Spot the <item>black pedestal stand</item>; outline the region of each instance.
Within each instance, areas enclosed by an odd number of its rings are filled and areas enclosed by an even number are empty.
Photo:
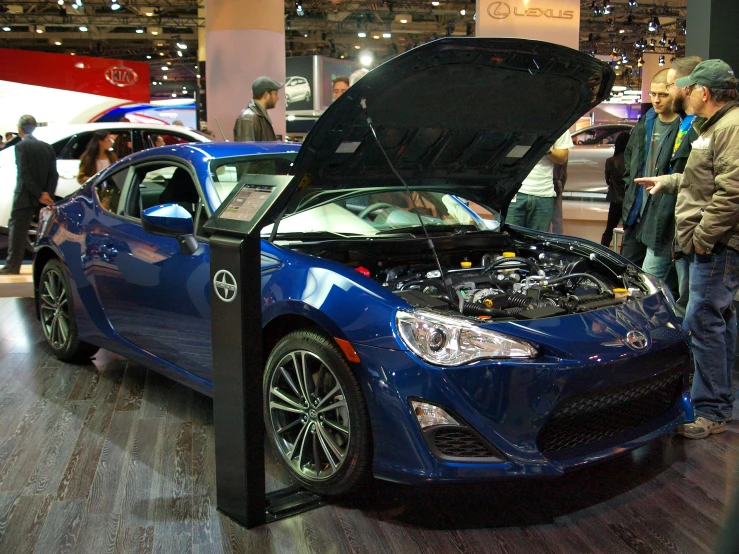
[[[265,468],[263,402],[263,365],[262,336],[260,238],[257,230],[254,236],[231,236],[224,234],[215,234],[210,238],[211,295],[214,401],[214,417],[217,495],[217,508],[239,523],[249,528],[297,514],[322,505],[322,499],[298,487],[292,487],[265,494]]]

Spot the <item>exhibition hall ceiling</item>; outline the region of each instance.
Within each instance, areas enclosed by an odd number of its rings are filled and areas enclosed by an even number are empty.
[[[198,29],[205,26],[204,12],[205,0],[0,0],[0,47],[111,57],[150,62],[153,77],[162,71],[160,66],[168,65],[169,85],[181,80],[192,81],[196,79]],[[361,52],[371,51],[377,63],[437,37],[474,35],[476,2],[436,1],[291,0],[284,2],[286,51],[288,57],[317,54],[355,60]],[[642,52],[658,52],[667,58],[684,53],[687,0],[674,0],[643,2],[635,0],[581,0],[580,49],[594,54],[611,55],[623,79],[628,80],[640,65],[638,61]],[[556,8],[557,0],[535,0],[541,9]]]

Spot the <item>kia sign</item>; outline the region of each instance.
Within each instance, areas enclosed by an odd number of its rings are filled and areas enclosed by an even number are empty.
[[[121,87],[133,86],[138,80],[138,75],[133,69],[123,66],[111,66],[105,72],[105,77],[107,81],[116,86]]]
[[[561,44],[574,49],[579,49],[580,0],[512,0],[502,1],[477,0],[477,14],[476,35],[482,37],[514,37],[546,41]]]

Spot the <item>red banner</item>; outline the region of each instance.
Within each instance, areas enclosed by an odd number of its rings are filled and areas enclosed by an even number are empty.
[[[0,80],[99,95],[128,100],[134,102],[150,102],[149,66],[147,63],[127,61],[119,59],[101,58],[10,49],[0,49]]]

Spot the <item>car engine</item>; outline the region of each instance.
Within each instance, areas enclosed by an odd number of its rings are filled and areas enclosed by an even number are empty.
[[[584,312],[600,308],[621,304],[629,299],[642,298],[647,292],[635,269],[620,275],[604,263],[599,263],[597,253],[588,256],[567,252],[559,252],[547,244],[536,244],[518,250],[483,254],[476,257],[467,256],[457,267],[445,267],[443,273],[432,264],[403,264],[390,266],[379,271],[378,278],[383,284],[415,307],[455,310],[466,315],[489,319],[536,319]]]

